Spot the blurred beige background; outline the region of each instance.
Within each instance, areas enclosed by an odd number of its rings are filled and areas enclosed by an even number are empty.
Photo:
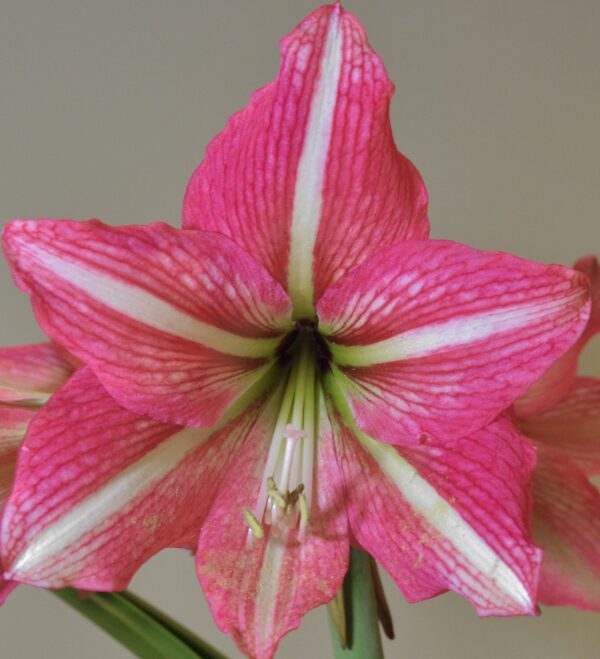
[[[0,0],[0,220],[22,216],[97,217],[115,224],[168,220],[176,225],[185,184],[211,136],[221,129],[228,115],[245,104],[249,93],[275,76],[278,60],[277,41],[317,4],[311,0],[220,0],[95,0]],[[600,3],[596,0],[347,0],[346,7],[361,17],[398,88],[392,118],[399,147],[420,167],[430,190],[433,236],[460,240],[481,248],[503,249],[532,259],[570,263],[583,253],[600,252]],[[470,606],[451,594],[420,605],[408,606],[390,582],[386,584],[396,621],[397,641],[386,646],[388,658],[458,659],[551,658],[595,659],[600,656],[600,615],[564,609],[546,609],[540,619],[478,620]],[[22,587],[0,611],[0,656],[10,658],[126,658],[127,652],[48,593]],[[238,656],[231,641],[215,629],[195,578],[191,559],[183,552],[166,552],[149,563],[136,578],[132,588],[190,626],[232,656]],[[0,344],[22,343],[40,338],[25,298],[13,288],[3,263],[0,270],[1,311]],[[278,655],[287,659],[329,656],[330,649],[324,610],[308,614],[302,629],[286,638]],[[600,374],[600,339],[586,353],[585,372]]]

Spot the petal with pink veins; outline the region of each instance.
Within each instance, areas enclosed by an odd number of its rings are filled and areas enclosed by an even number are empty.
[[[57,588],[69,585],[88,590],[122,590],[144,561],[163,548],[174,546],[189,547],[195,538],[231,456],[244,440],[257,415],[253,410],[217,429],[187,429],[159,423],[133,414],[121,407],[107,394],[90,369],[82,367],[42,409],[31,424],[23,444],[12,494],[6,505],[2,525],[2,558],[6,577],[43,587]]]
[[[500,419],[477,433],[451,442],[431,440],[418,447],[401,449],[375,441],[360,432],[356,435],[342,424],[336,436],[348,499],[350,528],[359,543],[390,573],[409,601],[415,602],[451,589],[469,599],[481,616],[536,614],[535,596],[541,553],[532,543],[529,533],[531,521],[531,474],[535,460],[534,451],[507,419]]]
[[[546,266],[498,252],[484,252],[446,241],[411,241],[385,249],[328,290],[317,306],[321,331],[328,337],[338,382],[361,429],[377,439],[392,443],[415,444],[424,433],[447,438],[465,435],[486,425],[517,398],[552,362],[574,344],[586,323],[589,310],[588,281],[581,273],[559,266]]]
[[[51,394],[65,382],[74,369],[74,362],[70,361],[62,348],[52,343],[41,343],[5,348],[0,348],[0,402],[26,402],[36,404],[44,403]]]
[[[584,609],[600,610],[600,493],[587,479],[584,473],[580,470],[559,450],[538,443],[538,463],[534,478],[534,538],[544,551],[544,555],[538,597],[541,603],[556,605],[569,605]]]
[[[2,513],[4,504],[10,493],[13,483],[18,450],[31,420],[35,414],[35,410],[24,407],[0,405],[0,516]],[[0,607],[18,584],[14,581],[5,580],[2,575],[3,571],[0,561]],[[15,383],[15,378],[11,376],[11,382]]]
[[[600,267],[598,260],[595,256],[587,256],[580,259],[575,263],[574,268],[583,273],[588,277],[591,285],[591,290],[592,308],[585,334],[582,338],[589,339],[591,336],[600,331]]]
[[[519,418],[518,423],[521,430],[524,434],[542,444],[562,451],[586,474],[592,476],[600,474],[600,379],[595,378],[579,377],[566,398],[552,408],[540,414]]]
[[[229,467],[211,511],[202,527],[197,554],[198,575],[218,626],[223,632],[230,632],[241,650],[249,656],[265,659],[272,657],[282,636],[299,625],[302,617],[308,610],[332,599],[341,586],[348,565],[349,545],[341,475],[334,450],[331,428],[321,405],[322,412],[316,446],[314,492],[306,536],[300,540],[297,525],[278,535],[267,525],[262,538],[253,537],[244,519],[244,508],[254,509],[264,487],[263,476],[276,413],[270,406],[266,408],[245,444]]]
[[[524,392],[514,403],[515,414],[520,417],[526,417],[543,413],[551,409],[567,396],[575,381],[577,372],[578,360],[582,349],[581,338],[566,353],[551,365],[549,369]]]
[[[0,510],[10,492],[12,485],[18,450],[27,430],[29,424],[37,410],[15,406],[0,406]]]
[[[114,228],[96,221],[82,222],[43,220],[14,221],[4,231],[4,243],[17,285],[31,294],[36,316],[45,332],[87,363],[115,399],[132,411],[161,421],[193,426],[206,426],[217,422],[228,406],[263,375],[284,330],[289,326],[291,308],[286,293],[256,261],[226,237],[197,231],[179,231],[164,224]]]
[[[587,343],[600,329],[600,270],[596,257],[588,256],[577,261],[574,268],[587,276],[591,285],[591,312],[584,331],[574,346],[561,357],[535,382],[528,389],[515,403],[515,410],[518,416],[526,416],[543,412],[550,409],[564,398],[569,392],[575,381],[580,353]]]
[[[229,236],[254,255],[289,292],[297,317],[314,317],[314,303],[326,288],[383,246],[411,238],[428,237],[427,192],[415,167],[396,150],[389,119],[389,105],[394,88],[380,59],[370,48],[362,25],[337,3],[317,9],[281,42],[281,63],[277,79],[253,95],[248,107],[233,116],[222,133],[209,144],[206,157],[189,182],[183,208],[183,226],[219,232]]]

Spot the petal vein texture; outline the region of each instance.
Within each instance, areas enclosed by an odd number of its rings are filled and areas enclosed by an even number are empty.
[[[2,528],[3,564],[12,577],[20,581],[53,588],[69,585],[91,590],[123,590],[141,563],[164,547],[194,547],[202,523],[227,464],[252,425],[256,415],[252,410],[220,429],[196,429],[158,423],[125,410],[108,395],[89,368],[81,368],[42,409],[31,424],[24,441],[12,495],[6,505]]]
[[[385,249],[346,276],[324,294],[317,307],[321,330],[327,337],[336,365],[333,369],[359,427],[375,439],[395,444],[415,444],[424,433],[449,438],[468,434],[486,425],[505,409],[560,356],[574,344],[584,328],[589,312],[588,282],[581,273],[563,267],[538,264],[501,253],[487,253],[448,241],[407,241]]]
[[[397,448],[377,442],[361,433],[355,440],[346,428],[340,428],[339,443],[348,499],[351,530],[360,544],[388,570],[410,602],[432,597],[450,589],[468,598],[476,607],[480,615],[529,615],[537,613],[534,599],[542,554],[532,543],[529,533],[531,521],[531,474],[534,464],[534,452],[507,419],[501,419],[475,434],[452,442],[431,440],[417,448]]]
[[[404,239],[428,237],[427,192],[415,167],[396,150],[389,120],[389,104],[394,88],[379,57],[371,50],[361,24],[337,3],[316,10],[282,41],[280,70],[276,80],[253,94],[248,107],[231,117],[224,131],[209,144],[206,157],[190,180],[184,201],[183,226],[226,234],[259,260],[292,295],[295,317],[314,317],[314,305],[327,287],[382,247]]]
[[[45,332],[91,366],[108,391],[127,409],[160,421],[192,426],[210,426],[218,421],[230,404],[257,382],[269,367],[275,349],[291,321],[291,307],[286,293],[255,260],[224,236],[194,231],[179,231],[163,224],[115,228],[93,221],[22,220],[11,223],[4,231],[4,244],[17,284],[31,295],[35,314]]]

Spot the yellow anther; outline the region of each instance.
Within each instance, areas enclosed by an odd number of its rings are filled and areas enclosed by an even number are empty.
[[[264,537],[264,531],[260,523],[253,513],[248,508],[244,508],[243,512],[245,521],[248,526],[253,534],[256,538],[260,539]]]
[[[280,508],[285,509],[287,505],[286,499],[279,490],[272,476],[267,479],[267,488],[268,494],[272,501]]]
[[[306,526],[309,521],[310,513],[307,501],[305,496],[303,492],[301,492],[298,499],[299,505],[301,522]]]

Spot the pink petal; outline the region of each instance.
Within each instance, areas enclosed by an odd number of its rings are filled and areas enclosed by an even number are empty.
[[[561,450],[584,472],[589,475],[600,475],[600,379],[579,377],[568,396],[551,409],[543,413],[519,419],[519,427],[524,434],[544,444]]]
[[[2,578],[0,574],[0,607],[4,604],[7,598],[18,585],[18,582],[12,581],[8,581]]]
[[[210,143],[205,160],[190,179],[183,208],[183,226],[221,232],[229,236],[254,255],[289,292],[298,317],[314,315],[313,301],[331,284],[383,246],[409,238],[427,238],[428,232],[426,188],[414,166],[396,150],[389,120],[389,105],[394,88],[380,59],[370,47],[361,24],[337,3],[318,8],[281,42],[281,63],[277,79],[253,95],[247,108],[232,116],[224,131]]]
[[[29,424],[36,412],[32,409],[0,405],[0,514],[2,513],[4,504],[10,493],[13,482],[18,450]],[[0,561],[0,606],[3,605],[9,595],[19,584],[15,581],[5,580],[2,575],[3,571]]]
[[[58,588],[69,584],[87,590],[119,590],[124,588],[140,565],[159,550],[171,546],[188,546],[197,533],[230,457],[240,443],[253,417],[252,411],[220,430],[187,429],[161,424],[133,414],[122,408],[108,395],[88,368],[81,368],[44,407],[31,424],[22,448],[13,492],[5,508],[2,529],[2,559],[7,577],[40,586]]]
[[[23,407],[0,405],[0,511],[9,494],[12,486],[18,451],[20,445],[24,437],[30,422],[35,415],[35,410]]]
[[[587,276],[591,284],[591,311],[589,319],[584,331],[574,346],[559,359],[535,382],[528,389],[515,403],[515,412],[521,417],[539,413],[550,409],[559,402],[568,394],[574,383],[576,375],[579,356],[586,344],[600,329],[600,270],[596,257],[588,256],[577,261],[574,268]]]
[[[342,366],[336,375],[360,428],[375,438],[392,443],[416,443],[423,432],[443,437],[466,435],[490,422],[516,399],[550,364],[573,344],[586,324],[589,307],[587,280],[580,273],[560,266],[546,266],[501,253],[484,252],[454,243],[439,241],[411,241],[383,250],[326,292],[318,306],[321,331],[330,338],[334,361]]]
[[[0,514],[2,514],[4,504],[10,493],[13,482],[18,450],[30,422],[35,414],[34,410],[24,407],[0,405]],[[10,594],[18,585],[17,581],[4,580],[2,564],[0,561],[0,606],[2,606]]]
[[[538,594],[539,602],[548,604],[575,606],[582,609],[600,610],[600,494],[579,469],[559,450],[539,445],[537,466],[534,479],[534,538],[545,551]]]
[[[219,419],[229,404],[259,378],[267,358],[271,356],[289,322],[290,310],[288,296],[258,263],[227,238],[214,234],[177,230],[161,223],[142,227],[109,227],[98,222],[43,221],[15,221],[5,230],[4,242],[18,285],[31,294],[36,315],[44,331],[90,365],[113,397],[130,410],[162,421],[194,426],[211,425]]]
[[[549,369],[524,392],[514,403],[515,414],[521,418],[538,414],[551,409],[561,401],[569,392],[573,386],[576,377],[578,361],[583,345],[580,338],[571,349],[551,365]]]
[[[587,256],[580,259],[575,263],[574,268],[585,274],[590,281],[591,287],[592,308],[587,328],[586,327],[585,338],[588,339],[597,332],[600,332],[600,267],[598,260],[595,256]]]
[[[202,527],[197,555],[198,575],[218,626],[223,632],[230,632],[243,653],[260,659],[272,657],[282,636],[299,625],[302,617],[308,610],[331,600],[340,587],[347,568],[349,548],[346,517],[340,472],[335,455],[329,423],[324,417],[320,424],[315,465],[314,494],[306,537],[299,542],[297,528],[278,538],[267,525],[262,539],[252,537],[244,518],[244,508],[253,509],[264,487],[263,476],[276,413],[272,407],[267,407],[229,469],[210,513]]]
[[[508,420],[502,419],[468,437],[450,442],[431,440],[418,447],[398,449],[375,441],[363,435],[359,441],[346,427],[341,427],[338,445],[348,498],[350,527],[358,542],[390,573],[409,601],[415,602],[451,589],[469,599],[481,616],[532,614],[536,613],[535,592],[541,554],[531,542],[528,531],[531,521],[530,479],[535,460],[533,449],[520,436]]]
[[[53,343],[43,343],[4,348],[0,348],[0,402],[22,401],[35,402],[44,402],[50,394],[62,386],[73,370],[73,363],[69,362],[63,349]]]

